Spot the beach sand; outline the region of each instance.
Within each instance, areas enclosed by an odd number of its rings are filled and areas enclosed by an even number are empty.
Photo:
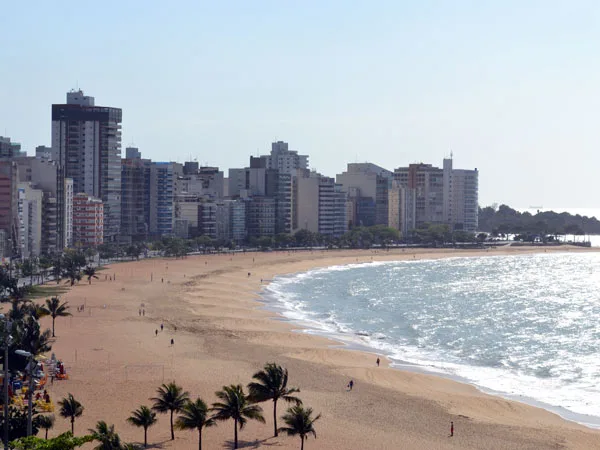
[[[328,251],[280,252],[195,256],[179,259],[155,259],[114,264],[103,269],[90,286],[85,279],[60,298],[69,302],[73,317],[56,318],[56,340],[52,351],[65,362],[70,379],[47,384],[54,402],[71,393],[85,406],[84,415],[75,421],[75,434],[82,435],[100,419],[112,424],[125,442],[143,442],[143,431],[125,422],[133,409],[150,404],[159,384],[175,380],[194,398],[200,395],[209,405],[216,400],[214,393],[224,385],[251,382],[251,375],[272,360],[290,369],[290,385],[301,388],[300,398],[323,417],[316,423],[317,439],[309,438],[304,449],[586,449],[600,448],[600,432],[564,420],[545,410],[481,393],[472,386],[439,377],[389,368],[386,359],[376,368],[375,355],[342,348],[337,342],[295,331],[299,327],[281,320],[257,301],[262,280],[319,267],[360,262],[476,255],[523,254],[541,249],[505,247],[492,250]],[[273,439],[272,402],[263,403],[266,424],[251,422],[239,433],[240,448],[300,448],[299,438],[280,436]],[[197,431],[176,431],[176,441],[170,441],[169,420],[165,413],[147,434],[151,448],[197,449]],[[204,449],[232,448],[233,421],[203,431]],[[70,429],[69,421],[56,414],[56,426],[50,433],[51,437]],[[351,393],[345,388],[350,378],[356,381]],[[455,437],[449,437],[451,420],[455,427]],[[279,403],[279,417],[287,406]],[[76,311],[78,305],[86,305],[83,312]],[[46,317],[43,325],[52,325]],[[104,280],[115,275],[117,280]],[[572,252],[586,250],[570,248]]]

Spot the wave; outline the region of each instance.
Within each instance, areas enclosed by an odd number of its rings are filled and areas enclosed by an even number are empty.
[[[457,258],[444,260],[361,263],[328,267],[288,276],[276,277],[263,293],[266,303],[286,318],[307,328],[305,332],[332,337],[354,347],[383,354],[389,357],[394,366],[406,368],[408,366],[470,383],[485,391],[544,406],[570,419],[590,425],[600,425],[600,393],[592,381],[597,374],[573,371],[568,357],[563,366],[555,363],[546,364],[541,360],[546,350],[542,349],[537,356],[534,349],[520,349],[519,354],[500,358],[479,353],[465,354],[464,337],[459,337],[443,342],[443,348],[433,348],[429,344],[440,331],[440,327],[428,329],[416,320],[412,323],[404,317],[392,326],[379,316],[359,317],[360,314],[387,305],[380,296],[374,296],[369,287],[370,278],[363,273],[390,272],[393,280],[407,266],[420,264],[419,273],[432,273],[449,268],[471,271],[481,265],[481,258]],[[354,316],[341,309],[337,299],[327,297],[329,286],[341,276],[348,276],[346,286],[354,285],[350,290],[347,286],[344,295],[357,300],[364,300],[363,309],[358,310]],[[565,328],[580,319],[582,314],[567,312],[563,320]],[[547,266],[549,260],[558,265],[553,259],[561,256],[537,255],[531,259]],[[319,298],[320,303],[315,304],[310,292],[317,292],[326,298]],[[513,289],[522,288],[521,283],[512,282],[506,283]],[[527,334],[515,335],[514,340],[529,338]],[[459,290],[462,284],[455,281],[453,289]],[[557,298],[555,303],[560,306],[566,304]],[[586,361],[581,359],[578,366],[585,367]],[[485,289],[485,286],[475,286],[472,290]],[[510,256],[502,258],[522,258],[525,256]]]

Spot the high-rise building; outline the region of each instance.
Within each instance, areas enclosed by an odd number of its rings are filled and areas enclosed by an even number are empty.
[[[84,248],[95,247],[103,243],[104,220],[103,207],[103,202],[99,199],[84,193],[78,193],[73,198],[73,239],[75,247]]]
[[[129,157],[122,159],[121,190],[121,232],[120,237],[121,241],[143,241],[149,236],[150,210],[150,175],[152,162],[148,159],[144,159],[136,157],[132,158]]]
[[[346,192],[342,190],[342,186],[335,183],[335,179],[307,170],[298,170],[294,182],[294,200],[293,205],[294,209],[292,226],[294,232],[302,229],[330,236],[340,236],[347,231],[346,202]]]
[[[45,160],[53,161],[57,161],[57,156],[55,151],[50,147],[42,145],[36,147],[35,156],[37,158]]]
[[[434,167],[430,164],[414,164],[394,170],[394,179],[402,186],[408,189],[406,200],[407,204],[407,213],[406,222],[409,229],[420,228],[428,224],[447,224],[451,230],[462,230],[472,232],[476,231],[478,226],[478,170],[460,170],[452,168],[452,159],[444,159],[443,168]],[[411,219],[410,214],[414,214]]]
[[[451,230],[461,230],[469,232],[476,232],[478,228],[478,170],[453,169],[453,160],[452,158],[443,160],[444,182],[444,222],[449,225]]]
[[[265,167],[269,169],[275,169],[282,173],[295,174],[297,169],[308,169],[308,155],[299,155],[297,151],[289,150],[288,143],[281,141],[272,143],[270,155],[260,156],[266,160],[266,164]]]
[[[175,218],[174,203],[175,197],[178,190],[178,179],[183,173],[183,168],[181,164],[170,162],[152,162],[150,169],[150,183],[149,196],[150,200],[149,211],[149,230],[151,234],[157,236],[172,235],[174,231]]]
[[[72,245],[72,214],[73,180],[62,176],[57,162],[33,157],[23,157],[13,159],[18,166],[19,182],[31,183],[32,187],[43,191],[42,242],[42,253],[46,254],[61,253],[63,249]]]
[[[430,164],[411,164],[407,167],[395,169],[394,174],[394,179],[398,181],[401,186],[415,190],[415,213],[414,228],[420,228],[428,224],[440,224],[444,223],[443,205],[444,205],[444,194],[443,169],[434,167]]]
[[[5,158],[0,160],[0,229],[3,233],[3,240],[4,240],[2,257],[12,257],[18,255],[19,230],[18,213],[18,168],[16,164],[12,159]]]
[[[0,136],[0,158],[9,158],[26,156],[26,152],[21,151],[21,143],[11,142],[10,137],[4,137]]]
[[[198,195],[211,200],[223,199],[224,187],[224,181],[223,172],[217,167],[198,167],[196,162],[192,162],[191,164],[185,163],[182,174],[179,180],[179,189],[181,193]]]
[[[408,234],[411,230],[415,228],[415,190],[406,188],[400,184],[397,180],[393,180],[388,193],[388,226],[398,230],[404,235]]]
[[[134,147],[126,147],[126,158],[129,159],[140,159],[141,157],[141,153],[138,148]]]
[[[42,232],[43,190],[33,188],[31,183],[18,182],[18,200],[19,232],[19,253],[22,258],[27,258],[40,256],[41,252]]]
[[[389,216],[388,211],[388,190],[393,176],[391,172],[381,167],[371,163],[348,163],[346,171],[336,176],[336,181],[343,186],[343,189],[350,194],[350,199],[355,205],[354,210],[356,214],[348,219],[351,226],[358,226],[387,225]]]
[[[115,241],[120,233],[121,212],[121,132],[122,110],[118,108],[95,106],[94,97],[84,95],[81,90],[68,92],[66,104],[52,104],[52,147],[61,168],[61,176],[73,179],[74,191],[100,198],[104,205],[104,241]],[[59,222],[64,222],[64,206],[59,204]]]
[[[246,199],[245,213],[247,236],[249,238],[259,238],[265,236],[272,236],[275,234],[276,214],[276,200],[272,197],[255,196]]]

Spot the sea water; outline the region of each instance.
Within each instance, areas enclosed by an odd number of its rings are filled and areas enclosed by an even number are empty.
[[[600,424],[600,254],[561,253],[509,256],[471,257],[395,262],[380,262],[333,267],[277,278],[267,288],[268,296],[286,317],[299,322],[316,332],[335,336],[343,341],[366,346],[387,355],[397,364],[409,363],[426,370],[464,380],[486,390],[546,406],[573,420],[594,425]]]

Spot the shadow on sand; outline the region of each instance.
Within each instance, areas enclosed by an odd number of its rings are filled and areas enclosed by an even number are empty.
[[[272,437],[261,440],[257,439],[253,441],[246,441],[238,439],[238,449],[254,449],[259,448],[265,446],[265,447],[272,446],[280,446],[282,445],[275,437]],[[233,440],[227,440],[223,446],[223,448],[232,449],[234,448],[234,444]]]

